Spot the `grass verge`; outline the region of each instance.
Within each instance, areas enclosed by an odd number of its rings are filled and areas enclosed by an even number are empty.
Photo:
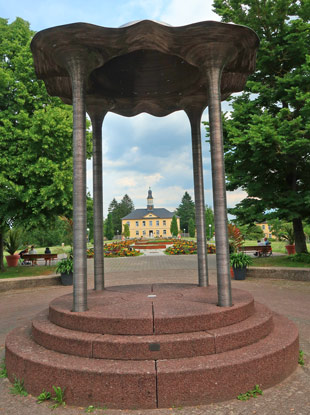
[[[310,268],[310,263],[295,261],[291,258],[294,256],[290,256],[286,255],[288,256],[275,256],[267,257],[253,258],[253,262],[250,266],[257,267],[284,267],[305,268]]]
[[[0,273],[0,279],[14,278],[19,277],[38,276],[55,274],[56,270],[56,266],[18,266],[16,267],[6,268],[5,272]]]

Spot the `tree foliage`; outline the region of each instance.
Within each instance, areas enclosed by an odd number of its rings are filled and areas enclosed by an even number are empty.
[[[193,218],[190,218],[188,225],[188,232],[190,237],[194,238],[195,236],[195,223]]]
[[[48,96],[44,83],[36,78],[30,46],[31,39],[35,33],[30,30],[28,22],[18,18],[10,24],[4,19],[0,18],[0,172],[0,266],[3,267],[2,256],[2,232],[14,223],[19,223],[28,228],[38,227],[40,223],[43,230],[48,224],[51,218],[55,218],[59,215],[72,216],[72,107],[63,104],[60,99]],[[88,155],[90,155],[91,147],[90,135],[87,135],[88,141]]]
[[[122,229],[122,224],[121,222],[122,218],[129,214],[130,213],[134,210],[134,204],[131,198],[126,194],[122,198],[121,202],[116,202],[118,201],[114,198],[111,202],[108,209],[108,212],[112,214],[114,234],[116,235],[118,230],[120,233]]]
[[[239,228],[244,239],[255,241],[261,240],[264,236],[264,233],[261,227],[254,224],[251,224],[247,225],[238,225]]]
[[[227,176],[227,190],[244,189],[248,195],[231,213],[235,214],[240,222],[247,223],[269,218],[265,215],[293,222],[297,252],[306,252],[305,238],[301,221],[310,217],[310,55],[309,49],[310,39],[310,5],[308,0],[249,0],[245,1],[235,0],[214,0],[214,9],[222,18],[223,22],[232,22],[250,27],[256,31],[261,40],[257,58],[257,71],[249,78],[244,92],[231,100],[232,104],[232,112],[224,121],[225,164]]]
[[[112,240],[114,236],[114,231],[113,222],[112,213],[109,213],[106,221],[105,234],[105,235],[108,240]]]
[[[173,215],[170,227],[170,231],[172,235],[172,236],[176,237],[178,234],[179,229],[178,228],[177,219],[175,215]]]
[[[205,212],[205,217],[206,235],[208,240],[210,240],[212,237],[214,233],[215,228],[214,227],[214,213],[211,207],[207,206],[206,205]]]
[[[195,220],[195,204],[188,192],[186,191],[183,196],[180,204],[176,210],[176,214],[180,217],[180,226],[183,231],[184,228],[186,233],[188,230],[189,221],[191,218]]]
[[[123,231],[122,235],[126,238],[129,238],[130,236],[130,229],[128,224],[127,223],[123,225]]]

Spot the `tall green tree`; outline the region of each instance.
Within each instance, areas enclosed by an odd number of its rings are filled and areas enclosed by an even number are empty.
[[[195,204],[188,192],[186,191],[183,196],[180,204],[176,210],[176,214],[180,217],[180,228],[186,232],[188,232],[188,226],[190,218],[195,219]]]
[[[119,202],[114,198],[111,202],[109,206],[108,211],[112,214],[114,230],[114,234],[116,235],[118,230],[120,233],[122,229],[122,224],[121,222],[122,218],[130,213],[134,210],[134,204],[131,198],[126,194],[125,194],[120,202]]]
[[[233,110],[224,120],[225,165],[226,169],[228,190],[243,189],[249,194],[231,213],[235,214],[240,222],[248,223],[276,217],[293,223],[297,252],[307,252],[302,221],[310,218],[310,49],[310,7],[309,0],[214,0],[214,9],[224,22],[232,22],[250,27],[256,31],[261,40],[257,58],[257,71],[249,78],[244,92],[231,100]]]
[[[123,231],[122,235],[126,238],[129,238],[130,236],[130,231],[129,226],[127,223],[123,225]]]
[[[214,213],[212,208],[206,205],[205,210],[205,217],[206,235],[208,240],[210,240],[212,237],[214,233],[215,228],[214,227]]]
[[[112,240],[114,236],[114,231],[113,222],[112,213],[109,213],[107,217],[105,231],[105,235],[108,240]]]
[[[51,218],[55,218],[59,215],[70,217],[72,213],[72,107],[63,104],[60,99],[48,96],[44,83],[36,78],[30,46],[31,40],[34,34],[29,27],[29,23],[19,18],[10,24],[4,19],[0,18],[0,176],[0,266],[3,270],[3,262],[2,235],[6,228],[14,223],[28,229],[40,225],[43,230]],[[89,134],[88,137],[88,155],[91,148]]]
[[[177,219],[175,215],[173,215],[170,227],[170,231],[172,235],[172,236],[176,237],[178,235],[178,231],[179,231],[177,223]]]
[[[190,237],[194,238],[195,236],[195,223],[193,218],[190,218],[188,225],[189,235]]]

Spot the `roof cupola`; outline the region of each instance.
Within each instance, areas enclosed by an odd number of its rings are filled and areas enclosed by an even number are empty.
[[[147,202],[147,210],[153,210],[154,206],[153,198],[152,193],[152,191],[150,187],[148,191]]]

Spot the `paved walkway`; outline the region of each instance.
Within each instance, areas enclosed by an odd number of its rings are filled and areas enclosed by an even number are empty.
[[[263,396],[244,402],[236,400],[206,406],[149,410],[124,411],[105,409],[96,410],[92,413],[98,415],[168,415],[172,414],[189,415],[286,415],[291,414],[310,415],[310,283],[277,280],[248,279],[244,281],[232,281],[233,286],[247,290],[252,293],[257,301],[265,304],[274,311],[284,315],[291,319],[298,326],[300,334],[300,348],[304,351],[306,362],[304,367],[299,366],[297,370],[286,380],[280,384],[265,391]],[[157,282],[174,282],[197,283],[197,256],[178,257],[160,255],[128,258],[110,258],[105,260],[106,286],[116,285]],[[4,343],[6,335],[12,328],[25,324],[38,312],[46,308],[49,302],[54,298],[72,291],[72,287],[55,286],[43,288],[27,289],[0,293],[0,356],[4,356]],[[51,415],[51,410],[47,403],[36,404],[34,397],[15,397],[9,393],[10,384],[7,379],[0,379],[0,415]],[[66,407],[57,409],[57,415],[80,415],[85,414],[85,408]],[[210,283],[216,284],[215,265],[215,256],[209,255]],[[89,288],[93,287],[93,260],[88,260]]]

